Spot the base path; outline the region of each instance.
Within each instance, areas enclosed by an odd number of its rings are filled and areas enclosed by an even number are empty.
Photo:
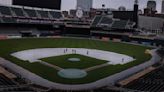
[[[109,65],[110,64],[107,63],[103,64],[91,67],[84,69],[86,72],[94,70],[99,68],[104,67]]]
[[[52,64],[42,61],[40,61],[41,64],[51,67],[57,70],[62,70],[62,68],[58,66]]]

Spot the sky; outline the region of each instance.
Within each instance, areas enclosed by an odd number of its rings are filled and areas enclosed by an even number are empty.
[[[124,6],[128,9],[133,9],[134,0],[93,0],[93,8],[101,8],[103,3],[104,5],[105,3],[106,8],[111,8],[118,9],[119,6]],[[76,8],[76,0],[62,0],[61,9],[61,10],[65,10],[74,9]],[[147,3],[148,0],[138,0],[139,2],[139,8],[142,9],[146,7]],[[155,0],[157,3],[157,11],[160,12],[161,12],[161,4],[162,0]],[[6,4],[10,5],[12,4],[12,0],[0,0],[0,4]]]
[[[103,3],[104,5],[105,3],[106,8],[111,8],[118,9],[119,6],[124,6],[128,9],[133,9],[134,0],[93,0],[93,8],[101,8]],[[64,10],[74,9],[76,6],[76,0],[62,0],[62,5],[61,9]],[[146,8],[147,2],[149,0],[138,0],[139,2],[139,8],[143,10],[143,8]],[[155,0],[157,3],[157,11],[160,12],[161,12],[161,4],[162,0]]]

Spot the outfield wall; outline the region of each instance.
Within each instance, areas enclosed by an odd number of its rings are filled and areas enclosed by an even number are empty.
[[[90,83],[86,84],[76,85],[71,85],[56,83],[52,82],[42,78],[39,76],[33,73],[32,73],[25,69],[17,65],[12,63],[9,61],[2,58],[0,58],[0,64],[1,64],[6,67],[12,70],[17,73],[18,73],[23,77],[29,80],[31,80],[31,82],[42,86],[53,88],[67,90],[82,90],[93,89],[113,84],[119,80],[126,78],[126,77],[131,75],[144,69],[160,61],[160,57],[154,52],[157,50],[153,50],[152,53],[153,57],[148,61],[144,63],[134,67],[130,68],[119,73],[117,73],[113,75],[97,81],[95,82]]]

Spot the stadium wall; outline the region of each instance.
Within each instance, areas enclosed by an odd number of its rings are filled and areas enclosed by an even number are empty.
[[[39,76],[19,66],[15,64],[14,64],[11,62],[2,58],[0,58],[0,64],[12,70],[17,73],[19,73],[22,77],[27,79],[32,81],[30,82],[36,84],[43,86],[45,86],[51,88],[66,90],[86,90],[99,88],[107,85],[112,85],[118,81],[123,79],[129,76],[146,68],[160,61],[160,57],[156,54],[156,50],[153,50],[153,57],[148,61],[144,63],[128,69],[110,76],[103,79],[98,80],[98,81],[86,84],[72,85],[56,83],[52,82],[42,78]]]

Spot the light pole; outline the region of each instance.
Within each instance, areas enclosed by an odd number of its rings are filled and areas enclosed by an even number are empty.
[[[105,15],[105,4],[102,4],[102,15]]]

